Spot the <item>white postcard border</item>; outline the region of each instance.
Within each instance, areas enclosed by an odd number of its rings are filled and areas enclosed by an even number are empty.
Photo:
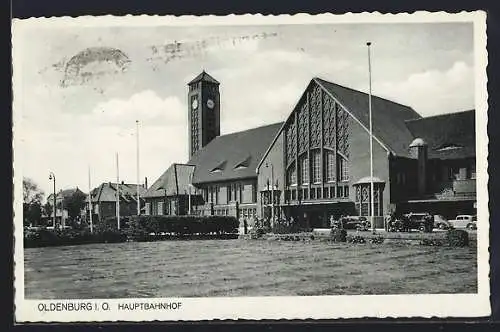
[[[452,14],[423,12],[395,14],[370,13],[335,15],[329,14],[313,15],[305,14],[272,16],[252,15],[162,17],[158,16],[134,16],[116,17],[110,16],[69,18],[32,18],[24,20],[14,19],[12,28],[13,52],[13,118],[14,219],[15,251],[14,257],[15,317],[17,322],[83,322],[124,321],[242,319],[333,319],[337,318],[386,317],[475,317],[488,316],[491,312],[489,298],[490,294],[489,275],[489,230],[487,157],[488,153],[487,120],[487,94],[486,13],[477,11]],[[131,299],[53,300],[28,300],[24,298],[24,265],[22,215],[22,193],[21,154],[16,149],[22,139],[22,66],[15,55],[23,52],[15,42],[25,29],[61,26],[96,26],[205,25],[313,24],[345,23],[420,23],[421,22],[474,22],[476,121],[477,198],[478,222],[478,294],[414,295],[324,296],[292,297],[254,297],[208,298]],[[90,303],[93,310],[66,311],[48,310],[64,303]],[[133,310],[123,309],[124,305],[133,303],[170,304],[169,309],[154,310],[140,309]],[[175,309],[173,303],[180,303]]]

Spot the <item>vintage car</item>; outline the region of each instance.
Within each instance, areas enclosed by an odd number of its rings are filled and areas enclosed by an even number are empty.
[[[449,223],[453,226],[451,227],[456,228],[477,229],[477,216],[469,215],[459,215],[453,220],[449,220]]]
[[[453,228],[452,224],[444,217],[441,215],[434,215],[434,228],[439,228],[437,229],[445,230]]]
[[[388,230],[391,231],[409,232],[414,229],[416,229],[425,232],[432,232],[434,225],[434,220],[433,216],[428,213],[408,213],[403,215],[399,218],[397,218],[388,225]]]

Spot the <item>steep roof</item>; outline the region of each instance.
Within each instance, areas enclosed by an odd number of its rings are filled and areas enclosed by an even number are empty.
[[[208,82],[216,84],[220,84],[219,82],[210,75],[204,71],[201,72],[203,73],[201,73],[188,83],[188,85],[201,81]]]
[[[94,202],[112,202],[116,201],[116,191],[118,187],[117,183],[106,182],[108,183],[103,183],[98,187],[91,191],[91,200]],[[132,201],[136,202],[137,188],[139,185],[139,193],[141,196],[145,193],[144,185],[130,184],[122,183],[124,184],[119,184],[119,188],[120,192],[121,200],[128,201]]]
[[[193,174],[192,183],[199,183],[229,180],[247,178],[256,176],[255,171],[259,162],[283,124],[284,123],[277,123],[225,135],[219,136],[214,139],[190,159],[187,164],[196,166]]]
[[[421,138],[425,140],[428,146],[428,158],[451,159],[475,157],[475,110],[467,111],[422,118],[417,120],[406,121],[406,124],[412,134],[416,138]]]
[[[78,192],[86,196],[87,194],[82,191],[77,187],[75,188],[73,188],[61,190],[60,191],[56,193],[56,199],[64,199],[69,197],[73,195],[77,192]],[[53,198],[53,193],[52,193],[48,195],[47,200],[52,200]]]
[[[195,166],[191,165],[174,163],[160,176],[144,194],[143,197],[147,198],[150,197],[162,197],[166,195],[171,196],[179,194],[184,194],[188,190],[192,174]]]
[[[406,125],[405,121],[422,118],[419,114],[410,107],[385,99],[372,95],[372,109],[373,131],[374,137],[378,139],[392,152],[397,155],[408,156],[408,147],[414,137]],[[360,121],[365,128],[369,128],[369,95],[365,93],[346,87],[318,78],[312,79],[326,90],[330,94],[358,120]]]

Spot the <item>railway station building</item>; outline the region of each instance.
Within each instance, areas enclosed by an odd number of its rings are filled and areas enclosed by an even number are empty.
[[[286,119],[281,122],[220,136],[220,83],[204,71],[188,83],[188,104],[189,158],[186,162],[172,165],[145,193],[146,214],[177,214],[232,215],[240,219],[269,218],[273,215],[278,218],[294,219],[316,228],[328,227],[331,216],[336,219],[342,215],[371,216],[370,185],[374,182],[374,211],[376,227],[383,227],[384,216],[392,212],[430,212],[451,218],[459,214],[475,214],[476,187],[475,130],[475,110],[423,118],[412,108],[372,95],[373,155],[373,180],[370,175],[369,98],[367,94],[320,78],[312,78]]]

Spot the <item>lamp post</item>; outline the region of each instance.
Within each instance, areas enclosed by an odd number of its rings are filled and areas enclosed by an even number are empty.
[[[372,94],[371,71],[371,59],[370,48],[371,42],[367,42],[368,58],[369,80],[369,120],[370,142],[370,190],[371,212],[372,232],[375,233],[375,226],[374,195],[373,171],[373,138],[372,129],[373,131],[372,124]]]
[[[267,163],[266,161],[266,167],[270,167],[271,171],[271,210],[272,208],[271,215],[272,225],[270,226],[274,226],[274,219],[275,215],[274,206],[274,177],[273,164],[271,163]]]
[[[188,214],[191,215],[192,211],[191,192],[191,189],[192,185],[190,184],[188,184]]]
[[[53,226],[55,230],[56,222],[56,178],[53,172],[50,172],[49,175],[49,180],[53,180]]]
[[[139,126],[139,122],[140,121],[136,120],[136,160],[137,166],[136,164],[137,180],[137,193],[136,191],[137,199],[137,215],[140,215],[140,199],[139,172]]]

